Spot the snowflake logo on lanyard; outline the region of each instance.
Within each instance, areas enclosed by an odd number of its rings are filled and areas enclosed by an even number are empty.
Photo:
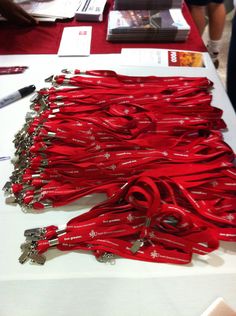
[[[89,234],[90,237],[93,238],[98,234],[93,230],[91,230],[91,232]]]
[[[109,153],[105,153],[104,156],[107,160],[108,159],[110,158],[110,154]]]
[[[225,216],[226,219],[230,221],[233,221],[234,219],[234,215],[232,214],[227,214],[229,215]]]
[[[159,256],[158,252],[155,250],[151,252],[151,257],[154,259],[158,258]]]
[[[127,215],[127,219],[130,223],[131,222],[135,219],[134,218],[130,212],[128,216]]]
[[[153,231],[149,233],[149,237],[152,239],[156,237],[154,232]]]

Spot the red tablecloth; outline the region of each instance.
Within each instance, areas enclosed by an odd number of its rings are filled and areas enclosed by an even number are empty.
[[[64,27],[73,26],[81,26],[92,25],[92,33],[91,54],[121,53],[121,48],[162,48],[187,50],[206,51],[206,48],[194,24],[190,14],[185,4],[183,6],[183,13],[187,21],[191,27],[191,31],[188,40],[182,43],[114,43],[106,41],[107,21],[107,17],[109,10],[111,7],[112,0],[109,0],[106,6],[103,22],[92,22],[86,23],[78,22],[74,20],[69,22],[60,22],[49,24],[50,23],[33,27],[17,27],[4,22],[0,23],[0,54],[56,54],[58,50],[62,33]]]

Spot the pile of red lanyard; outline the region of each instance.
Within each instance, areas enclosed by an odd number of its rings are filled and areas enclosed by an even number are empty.
[[[138,260],[186,264],[190,262],[193,253],[205,254],[217,249],[220,240],[236,241],[236,192],[235,187],[236,169],[233,162],[235,156],[230,147],[223,141],[221,132],[226,126],[222,118],[222,110],[211,106],[211,95],[212,83],[206,78],[174,77],[135,77],[120,75],[112,71],[87,71],[84,76],[77,70],[69,75],[58,75],[53,78],[53,87],[40,90],[32,105],[33,113],[28,117],[25,125],[15,138],[16,156],[15,169],[4,190],[13,193],[13,200],[25,208],[39,209],[66,205],[88,194],[102,192],[108,194],[109,200],[96,206],[88,212],[73,219],[61,230],[56,226],[52,226],[25,231],[27,242],[22,245],[23,252],[19,262],[23,262],[28,258],[39,263],[44,263],[43,253],[51,246],[56,247],[60,250],[91,250],[100,261],[106,261],[115,255]]]

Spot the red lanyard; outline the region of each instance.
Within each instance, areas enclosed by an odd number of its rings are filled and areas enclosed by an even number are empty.
[[[27,208],[39,209],[66,205],[88,194],[102,192],[109,196],[108,201],[96,206],[88,212],[69,221],[62,231],[54,225],[29,233],[36,241],[26,247],[27,256],[35,258],[52,246],[56,246],[59,250],[78,249],[91,250],[97,258],[103,260],[107,256],[119,255],[127,258],[157,262],[188,263],[191,259],[192,253],[205,254],[217,248],[220,240],[236,241],[235,186],[236,173],[233,161],[235,156],[231,148],[223,141],[221,132],[226,126],[222,118],[222,111],[211,106],[211,94],[212,82],[206,78],[170,77],[136,77],[120,75],[112,71],[98,70],[86,71],[85,76],[77,69],[69,76],[61,75],[53,77],[53,84],[68,86],[56,88],[41,89],[32,106],[34,112],[14,140],[18,157],[11,179],[5,190],[11,190],[16,202]]]
[[[16,74],[24,72],[28,67],[26,66],[8,66],[4,67],[0,67],[0,75],[11,74]]]
[[[51,226],[41,229],[29,230],[25,232],[25,236],[33,240],[34,251],[41,255],[54,245],[60,250],[64,251],[80,249],[93,251],[94,255],[100,257],[105,253],[109,253],[132,259],[159,262],[185,264],[190,262],[192,253],[205,254],[210,252],[218,247],[218,233],[213,224],[208,224],[185,208],[173,204],[174,201],[167,203],[162,202],[163,196],[168,195],[168,191],[163,191],[166,187],[165,181],[160,181],[156,184],[151,178],[145,177],[141,177],[127,185],[111,198],[111,199],[96,206],[88,212],[76,217],[68,222],[64,228],[60,229],[56,226]]]
[[[104,191],[108,194],[114,189],[122,185],[127,178],[155,168],[169,164],[168,173],[172,177],[177,164],[186,164],[215,161],[219,162],[232,161],[234,155],[229,147],[222,142],[221,135],[217,132],[208,132],[209,127],[220,128],[225,126],[221,118],[222,112],[210,106],[211,97],[205,92],[212,84],[205,78],[177,78],[136,77],[120,76],[112,72],[107,72],[105,79],[111,77],[119,83],[159,83],[158,88],[165,100],[167,92],[171,85],[172,93],[168,93],[165,107],[158,104],[156,112],[153,100],[160,98],[145,86],[141,92],[131,87],[127,90],[101,89],[96,90],[97,97],[94,93],[94,87],[89,89],[79,89],[73,88],[40,90],[41,95],[46,97],[45,101],[50,107],[51,101],[55,104],[67,97],[70,103],[44,111],[40,111],[38,115],[27,128],[28,139],[21,138],[16,143],[21,151],[17,154],[22,154],[27,150],[30,154],[27,160],[27,165],[21,170],[20,177],[27,185],[20,186],[16,184],[11,187],[22,205],[39,208],[48,205],[58,206],[66,204],[77,199],[85,194]],[[194,89],[199,85],[204,92],[201,96],[206,109],[194,113],[194,117],[190,113],[198,108],[199,91]],[[173,96],[177,93],[179,100],[180,108],[173,106]],[[208,186],[207,194],[201,187],[200,195],[213,194]],[[74,105],[75,100],[87,101],[82,106]],[[101,98],[108,101],[107,105],[99,106]],[[77,76],[72,80],[84,80],[82,76]],[[104,72],[96,72],[92,75],[102,76]],[[186,87],[191,84],[191,94]],[[85,113],[87,108],[91,112],[89,116]],[[21,147],[21,143],[30,145],[27,147]],[[93,105],[96,98],[97,106]],[[184,167],[180,166],[181,174]],[[186,105],[188,99],[192,100]],[[36,188],[28,190],[28,187]]]

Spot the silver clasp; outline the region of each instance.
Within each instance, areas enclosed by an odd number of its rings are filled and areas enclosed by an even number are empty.
[[[130,251],[134,254],[144,245],[144,241],[143,239],[139,239],[137,240],[133,243],[133,244],[130,249]]]
[[[111,263],[109,264],[114,265],[115,263],[115,255],[113,253],[105,252],[105,253],[101,255],[102,256],[96,258],[98,262],[105,263]]]
[[[28,259],[30,259],[32,263],[36,263],[42,265],[44,264],[46,260],[45,256],[42,255],[38,253],[38,252],[36,249],[36,243],[32,242],[25,242],[25,243],[21,245],[22,253],[18,260],[21,264],[25,263]]]

